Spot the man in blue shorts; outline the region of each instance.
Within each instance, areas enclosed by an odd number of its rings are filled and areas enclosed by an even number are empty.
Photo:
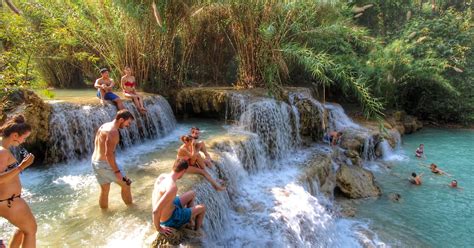
[[[198,230],[202,225],[206,209],[204,205],[198,205],[194,206],[195,192],[193,191],[189,191],[177,197],[178,187],[177,189],[176,181],[184,175],[188,167],[188,161],[179,159],[174,162],[171,174],[161,174],[157,179],[155,183],[152,197],[153,221],[155,227],[157,231],[166,235],[171,234],[172,232],[172,228],[177,229],[184,225],[189,223],[194,230]]]
[[[97,96],[97,97],[101,99],[101,103],[104,104],[104,100],[112,101],[116,103],[118,109],[120,110],[124,109],[124,106],[120,97],[113,93],[112,91],[115,84],[111,78],[109,76],[109,72],[107,68],[102,68],[101,70],[100,68],[101,77],[97,79],[94,85],[94,87],[98,89]]]

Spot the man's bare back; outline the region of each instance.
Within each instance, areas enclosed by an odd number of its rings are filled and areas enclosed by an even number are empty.
[[[171,216],[175,208],[173,202],[177,194],[177,187],[175,182],[171,179],[170,174],[166,173],[159,176],[155,182],[152,198],[152,203],[153,211],[156,211],[161,199],[161,203],[163,206],[161,213],[159,213],[160,217],[160,222],[168,220]],[[165,193],[170,192],[167,194]],[[163,199],[161,198],[166,197]]]

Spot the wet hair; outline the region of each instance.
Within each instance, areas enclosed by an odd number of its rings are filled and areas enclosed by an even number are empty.
[[[412,175],[412,177],[416,177],[418,175],[414,172],[410,175]]]
[[[180,137],[180,139],[183,143],[187,143],[185,142],[192,140],[193,138],[192,136],[188,135],[184,135]]]
[[[178,173],[185,170],[189,167],[188,161],[186,160],[181,159],[177,159],[174,164],[173,167],[172,166],[174,172]]]
[[[121,118],[125,120],[129,120],[129,119],[133,120],[135,119],[133,115],[126,109],[121,109],[123,110],[119,110],[116,115],[115,120],[119,120]]]
[[[101,68],[99,71],[101,74],[109,71],[107,68]]]
[[[453,184],[453,182],[457,184],[458,183],[457,180],[452,180],[451,184],[452,182]]]
[[[424,146],[424,144],[420,144],[419,146]]]
[[[437,165],[433,163],[429,166],[431,166],[435,168],[437,168]]]
[[[192,127],[191,130],[192,133],[195,129],[196,130],[200,131],[201,130],[197,127]]]
[[[18,133],[20,136],[26,133],[31,131],[31,126],[25,122],[25,118],[21,115],[15,115],[4,123],[0,128],[0,135],[3,137],[8,137],[13,133]]]

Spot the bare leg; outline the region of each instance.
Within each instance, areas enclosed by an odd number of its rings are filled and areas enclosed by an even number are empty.
[[[201,205],[201,204],[192,208],[192,218],[195,217],[196,219],[195,230],[199,230],[199,229],[202,225],[206,210],[206,209],[205,205]]]
[[[131,190],[131,186],[130,186],[123,182],[120,182],[119,184],[121,187],[121,195],[123,202],[127,205],[131,205],[133,202]]]
[[[10,247],[18,247],[19,243],[21,244],[21,247],[28,248],[36,248],[36,238],[37,226],[36,221],[29,207],[25,201],[21,199],[15,199],[12,204],[12,208],[2,212],[2,216],[6,218],[6,219],[20,230],[15,233],[11,242]]]
[[[180,201],[182,206],[186,208],[190,208],[194,206],[194,199],[196,195],[194,191],[191,190],[191,191],[186,192],[183,194],[179,196]]]
[[[104,98],[106,93],[104,89],[99,89],[100,93],[100,101],[102,105],[105,105],[105,101]]]
[[[101,189],[101,191],[99,201],[100,208],[104,209],[108,208],[108,197],[110,189],[110,183],[106,184],[104,184],[100,185]]]
[[[217,191],[222,191],[226,189],[226,187],[221,186],[212,178],[208,172],[202,169],[195,167],[191,166],[190,165],[186,171],[192,174],[198,174],[204,176],[211,184]]]
[[[137,95],[138,101],[141,109],[146,112],[147,111],[144,105],[143,97],[139,95]]]
[[[24,235],[22,231],[18,229],[17,229],[14,234],[10,241],[9,248],[19,248],[23,242]]]
[[[121,99],[119,98],[117,98],[113,101],[117,104],[117,108],[120,110],[124,109],[125,108]]]

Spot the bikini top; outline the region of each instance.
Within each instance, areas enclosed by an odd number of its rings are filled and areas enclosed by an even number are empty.
[[[125,86],[130,87],[134,87],[135,86],[135,82],[130,82],[128,81],[124,83]]]

